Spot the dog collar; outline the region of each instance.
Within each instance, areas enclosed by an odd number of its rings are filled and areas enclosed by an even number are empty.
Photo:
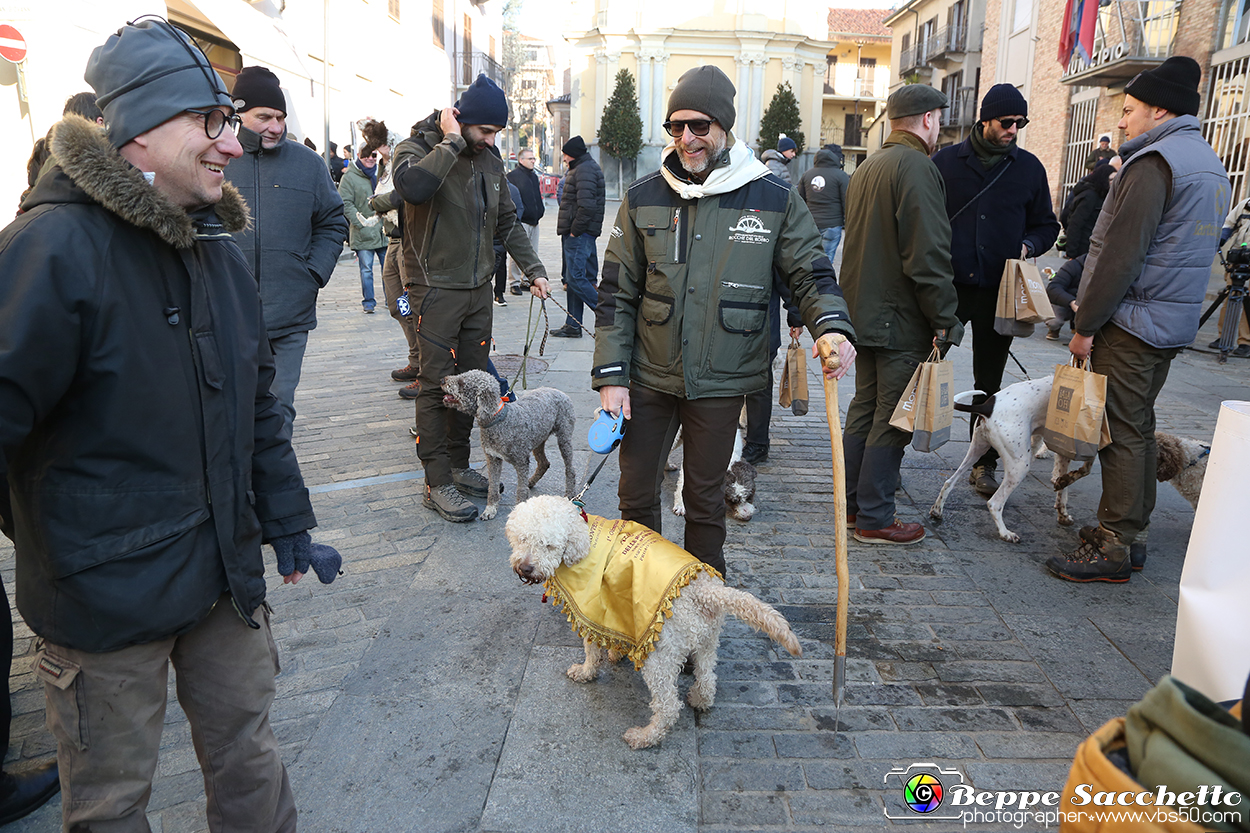
[[[1204,446],[1201,452],[1194,460],[1187,464],[1185,468],[1187,469],[1196,465],[1206,456],[1210,454],[1210,446]]]
[[[488,427],[492,426],[504,418],[506,409],[509,403],[501,397],[499,406],[495,413],[485,422],[481,424],[481,427]]]

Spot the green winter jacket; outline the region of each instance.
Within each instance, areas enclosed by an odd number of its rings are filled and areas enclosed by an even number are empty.
[[[844,258],[841,283],[862,346],[909,351],[930,350],[936,330],[947,329],[949,343],[959,344],[963,329],[956,315],[957,301],[950,255],[951,232],[945,205],[945,185],[919,138],[912,133],[894,130],[880,149],[856,168],[847,191]]]
[[[368,176],[353,162],[346,170],[339,183],[338,190],[343,202],[343,210],[350,226],[349,237],[349,246],[354,251],[386,249],[387,241],[382,222],[370,204],[370,200],[373,195],[373,186]],[[358,213],[366,219],[377,219],[376,223],[371,226],[363,225]]]
[[[837,331],[854,340],[855,332],[811,214],[795,191],[767,170],[740,142],[727,148],[704,184],[690,183],[670,145],[660,171],[632,183],[619,209],[606,253],[599,292],[592,387],[635,384],[688,399],[741,395],[765,389],[768,383],[769,345],[769,302],[774,290],[774,274],[789,288],[813,337]]]
[[[457,133],[445,137],[438,126],[439,110],[413,127],[413,134],[395,147],[393,183],[395,191],[405,201],[402,218],[405,286],[421,285],[457,289],[473,289],[491,280],[495,269],[494,238],[498,232],[505,248],[529,279],[547,276],[517,216],[506,183],[504,166],[499,157],[489,151],[466,155],[466,140]]]

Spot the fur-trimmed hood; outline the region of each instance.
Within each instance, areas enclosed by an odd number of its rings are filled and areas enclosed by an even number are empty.
[[[142,172],[120,155],[110,142],[105,129],[76,115],[68,115],[52,130],[52,152],[65,175],[92,200],[129,223],[152,231],[171,246],[182,250],[193,246],[198,236],[195,222],[186,210],[174,204],[147,182]],[[213,209],[226,230],[233,233],[245,229],[250,221],[249,209],[233,185],[224,182],[222,199]],[[30,196],[37,200],[39,188]]]

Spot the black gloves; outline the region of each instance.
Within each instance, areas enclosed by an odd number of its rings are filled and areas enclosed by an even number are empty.
[[[342,562],[342,557],[335,549],[327,545],[313,543],[307,530],[273,539],[270,543],[276,553],[279,573],[286,577],[296,571],[306,573],[311,565],[322,583],[329,584],[339,575]]]

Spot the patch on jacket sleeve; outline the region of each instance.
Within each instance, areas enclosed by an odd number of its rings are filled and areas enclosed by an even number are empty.
[[[606,261],[602,267],[600,283],[598,289],[598,301],[596,309],[596,327],[609,326],[614,324],[616,305],[615,295],[619,288],[619,275],[620,263],[613,261]]]
[[[618,362],[599,366],[592,369],[592,378],[602,378],[606,377],[624,375],[626,371],[625,364]]]

